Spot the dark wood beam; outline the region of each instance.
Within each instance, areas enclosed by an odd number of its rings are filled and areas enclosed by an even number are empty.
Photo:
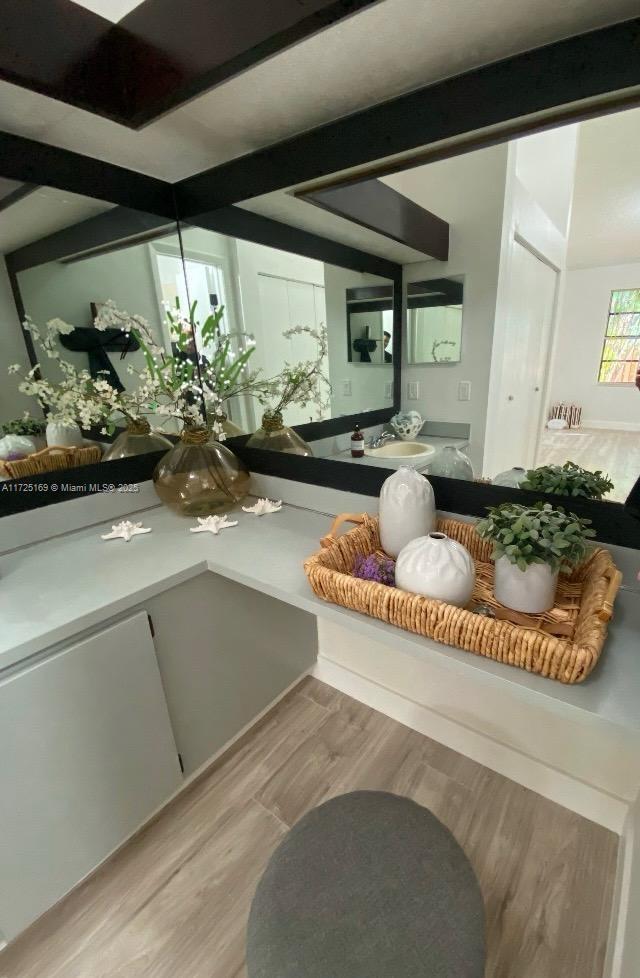
[[[430,159],[446,157],[557,125],[559,121],[577,121],[640,103],[640,18],[556,42],[436,83],[353,114],[183,180],[175,186],[179,211],[185,218],[209,208],[220,207],[307,182],[325,179],[333,174],[468,133],[468,143],[453,150],[449,147],[430,152]],[[407,168],[407,162],[390,161],[377,175]],[[532,113],[548,113],[544,120],[526,118]],[[493,126],[503,128],[498,132],[482,132]],[[583,100],[607,100],[584,106]]]
[[[0,211],[4,211],[33,193],[38,188],[34,185],[29,183],[25,183],[20,185],[0,199]]]
[[[380,0],[185,0],[145,0],[116,25],[69,0],[2,0],[2,31],[0,35],[0,78],[97,114],[135,129],[255,64]]]
[[[408,246],[432,258],[447,262],[449,249],[449,226],[447,222],[380,181],[375,179],[348,185],[298,194],[300,198],[338,216],[342,217]]]
[[[6,132],[0,132],[0,177],[51,187],[106,201],[169,218],[176,216],[172,185],[167,182],[109,163],[71,151]]]

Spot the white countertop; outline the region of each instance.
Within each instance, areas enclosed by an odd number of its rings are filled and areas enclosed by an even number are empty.
[[[508,685],[513,695],[526,698],[544,696],[550,710],[579,710],[631,731],[640,732],[640,594],[622,590],[619,595],[608,641],[596,670],[583,684],[568,686],[429,640],[323,601],[313,594],[302,569],[303,560],[319,548],[319,540],[329,529],[330,517],[286,504],[280,513],[259,518],[238,511],[238,526],[215,536],[208,533],[191,534],[189,529],[196,521],[183,519],[160,505],[133,516],[154,530],[151,534],[135,537],[129,544],[121,540],[102,541],[99,534],[110,529],[109,522],[18,550],[0,558],[0,671],[122,613],[174,585],[209,570],[319,616],[327,617],[421,659],[437,654],[453,670],[470,674],[480,683]]]
[[[370,455],[365,455],[360,458],[353,458],[349,449],[329,456],[335,460],[351,462],[357,464],[372,465],[389,469],[397,468],[403,465],[414,465],[423,468],[435,459],[437,452],[447,446],[453,446],[462,451],[469,447],[470,442],[468,438],[454,438],[438,436],[418,435],[415,440],[433,446],[437,451],[425,457],[401,457],[397,458],[387,457],[378,458]]]

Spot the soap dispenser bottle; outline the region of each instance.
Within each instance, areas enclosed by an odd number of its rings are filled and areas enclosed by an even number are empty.
[[[357,423],[351,437],[351,455],[355,458],[362,458],[364,455],[364,435]]]

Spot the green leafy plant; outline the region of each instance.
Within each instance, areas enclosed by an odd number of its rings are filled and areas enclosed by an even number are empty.
[[[569,460],[563,465],[551,465],[543,466],[527,471],[525,481],[521,483],[520,488],[553,494],[563,495],[593,499],[600,499],[615,487],[609,477],[599,470],[594,472],[583,468]]]
[[[565,512],[561,507],[554,508],[551,504],[540,502],[529,508],[520,504],[508,502],[488,509],[488,516],[477,524],[476,529],[481,538],[493,541],[492,559],[496,560],[504,556],[524,572],[530,564],[545,563],[555,571],[559,570],[568,571],[583,560],[589,549],[588,539],[596,535],[589,527],[590,521]]]
[[[45,433],[46,423],[44,420],[38,420],[26,414],[24,417],[7,422],[0,426],[0,431],[2,435],[6,435],[41,436]]]

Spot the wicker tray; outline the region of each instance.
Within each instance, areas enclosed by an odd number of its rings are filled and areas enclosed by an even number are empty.
[[[322,550],[305,561],[304,567],[313,590],[319,597],[435,640],[566,683],[582,682],[594,668],[601,654],[621,577],[608,551],[597,547],[587,560],[569,575],[560,575],[555,608],[541,616],[525,615],[505,608],[493,598],[493,565],[490,558],[492,545],[478,536],[473,524],[449,519],[438,521],[438,529],[465,546],[476,562],[477,579],[470,607],[479,602],[491,604],[497,614],[495,619],[381,584],[352,577],[352,571],[356,557],[380,551],[378,520],[365,515],[344,514],[336,518],[330,533],[321,540]],[[335,536],[339,528],[346,521],[360,525],[339,537]]]
[[[30,455],[23,459],[11,461],[0,461],[0,472],[10,478],[22,478],[62,469],[91,464],[95,464],[100,461],[102,454],[101,448],[97,445],[90,445],[76,447],[52,446]]]

